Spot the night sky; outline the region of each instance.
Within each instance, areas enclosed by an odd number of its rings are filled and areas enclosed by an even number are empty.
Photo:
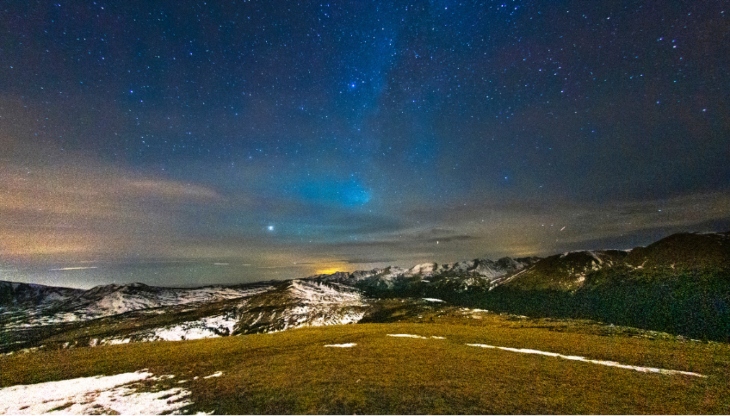
[[[85,287],[103,283],[137,281],[159,285],[244,282],[430,261],[449,262],[479,257],[543,255],[574,249],[623,248],[646,244],[676,231],[722,231],[730,229],[730,5],[725,1],[335,1],[8,1],[0,2],[0,279]]]

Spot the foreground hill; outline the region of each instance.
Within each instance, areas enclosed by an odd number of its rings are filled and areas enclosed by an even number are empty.
[[[145,414],[167,412],[233,414],[338,414],[355,413],[378,414],[509,414],[577,414],[705,414],[730,412],[729,348],[727,344],[692,342],[660,334],[574,321],[535,320],[452,306],[399,322],[295,329],[283,332],[177,342],[142,343],[0,356],[0,413],[40,412],[54,410],[90,413],[128,413],[141,408]]]

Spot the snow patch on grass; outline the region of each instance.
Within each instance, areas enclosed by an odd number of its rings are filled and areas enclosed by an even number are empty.
[[[707,376],[697,373],[685,371],[664,369],[651,367],[646,367],[623,364],[613,361],[587,359],[581,356],[565,355],[557,353],[543,351],[530,349],[526,349],[494,346],[485,344],[467,344],[465,345],[476,347],[494,349],[498,349],[506,351],[528,354],[534,354],[560,358],[568,360],[585,362],[595,364],[632,370],[647,373],[656,373],[670,375],[683,375],[706,378]]]
[[[157,414],[175,412],[192,403],[186,399],[191,393],[183,388],[176,388],[155,392],[137,392],[129,384],[149,379],[155,379],[151,373],[143,371],[107,376],[88,377],[26,385],[18,385],[0,389],[0,414],[36,414],[52,412],[60,414]]]
[[[406,334],[385,334],[390,337],[403,338],[408,338],[429,339],[446,339],[445,337],[441,337],[434,335],[429,336],[431,337],[424,337],[420,335]]]
[[[222,371],[218,371],[210,375],[202,377],[205,379],[208,379],[216,377],[219,377],[223,375],[223,373]]]
[[[445,337],[439,336],[435,336],[427,337],[418,335],[410,334],[387,334],[387,336],[394,337],[408,338],[427,339],[445,339]]]
[[[413,338],[423,339],[427,339],[427,337],[419,336],[420,335],[406,334],[387,334],[387,336],[394,337]]]
[[[424,301],[438,303],[443,303],[446,301],[440,300],[442,299],[432,298],[422,298]]]
[[[356,343],[344,343],[342,344],[328,344],[323,346],[325,347],[344,348],[349,348],[353,347],[357,345]]]

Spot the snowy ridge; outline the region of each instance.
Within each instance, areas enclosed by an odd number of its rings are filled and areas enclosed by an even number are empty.
[[[536,262],[538,258],[526,258],[514,259],[505,257],[496,261],[485,259],[477,259],[447,264],[427,263],[419,264],[407,269],[392,266],[387,268],[364,271],[357,271],[350,273],[340,272],[329,275],[320,275],[312,276],[305,279],[329,283],[339,283],[363,289],[387,290],[402,289],[419,285],[439,289],[462,291],[468,290],[473,287],[491,288],[502,279],[528,267]]]
[[[328,285],[318,282],[312,282],[301,280],[293,280],[289,291],[292,296],[308,304],[314,304],[335,303],[345,305],[350,304],[360,306],[364,306],[362,295],[358,292],[340,285]]]
[[[425,263],[414,266],[407,271],[404,275],[409,276],[422,275],[431,276],[438,267],[437,263]]]
[[[232,299],[247,298],[272,290],[273,286],[262,286],[246,288],[215,286],[190,289],[166,288],[153,287],[138,283],[126,285],[115,285],[97,286],[74,297],[60,302],[40,306],[29,311],[23,315],[17,315],[6,324],[12,328],[23,328],[69,322],[77,322],[142,310],[152,310],[156,308],[189,304],[194,305]]]
[[[329,285],[317,282],[310,282],[302,280],[293,280],[289,292],[291,297],[298,305],[284,312],[281,317],[286,321],[282,330],[305,326],[343,325],[357,322],[364,317],[366,304],[361,294],[351,288],[340,285]]]
[[[368,307],[362,294],[356,289],[339,283],[328,283],[303,279],[291,280],[282,290],[254,299],[246,305],[236,330],[237,333],[273,332],[308,326],[342,325],[359,322],[363,318]]]
[[[285,291],[276,295],[259,300],[253,298],[251,302],[243,302],[237,311],[139,331],[120,337],[115,337],[92,341],[93,345],[109,345],[133,342],[160,341],[180,341],[233,335],[238,328],[256,328],[248,332],[274,332],[306,326],[340,325],[358,322],[364,315],[366,306],[360,293],[353,289],[340,285],[329,285],[320,283],[294,280],[288,284]],[[271,304],[271,300],[278,300],[279,305]],[[255,294],[262,294],[266,291],[260,291]]]
[[[224,287],[207,287],[192,289],[155,288],[139,284],[119,286],[115,285],[101,287],[101,289],[112,289],[96,300],[91,296],[91,301],[85,308],[85,313],[91,317],[98,317],[118,314],[136,310],[154,308],[165,306],[178,305],[193,303],[206,303],[229,299],[249,297],[272,289],[268,287],[249,289],[239,289]]]
[[[307,326],[341,325],[359,322],[365,315],[369,307],[359,289],[334,282],[328,283],[303,279],[235,287],[207,287],[192,289],[159,288],[140,284],[98,286],[51,307],[37,307],[18,312],[14,315],[0,316],[6,336],[0,343],[0,347],[6,352],[40,344],[28,336],[46,325],[61,330],[93,326],[97,335],[90,337],[80,330],[75,338],[49,344],[57,347],[68,348],[154,341],[177,341],[219,337],[248,333],[273,332]]]

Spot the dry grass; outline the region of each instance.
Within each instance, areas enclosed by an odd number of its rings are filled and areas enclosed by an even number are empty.
[[[181,380],[191,380],[184,385],[192,391],[194,405],[186,410],[236,414],[257,413],[502,413],[730,413],[730,345],[717,343],[704,343],[598,334],[592,324],[519,320],[484,313],[479,320],[445,315],[432,317],[435,323],[406,323],[368,324],[293,330],[288,332],[182,342],[161,342],[43,352],[0,357],[0,387],[100,374],[113,374],[147,368],[155,374],[176,374],[176,379],[158,382],[174,384]],[[706,373],[707,378],[650,374],[548,357],[469,347],[466,342],[542,350],[638,365]],[[444,336],[444,340],[388,337],[389,332]],[[324,344],[357,343],[353,348],[323,348]],[[225,372],[220,378],[201,378],[217,371]]]

